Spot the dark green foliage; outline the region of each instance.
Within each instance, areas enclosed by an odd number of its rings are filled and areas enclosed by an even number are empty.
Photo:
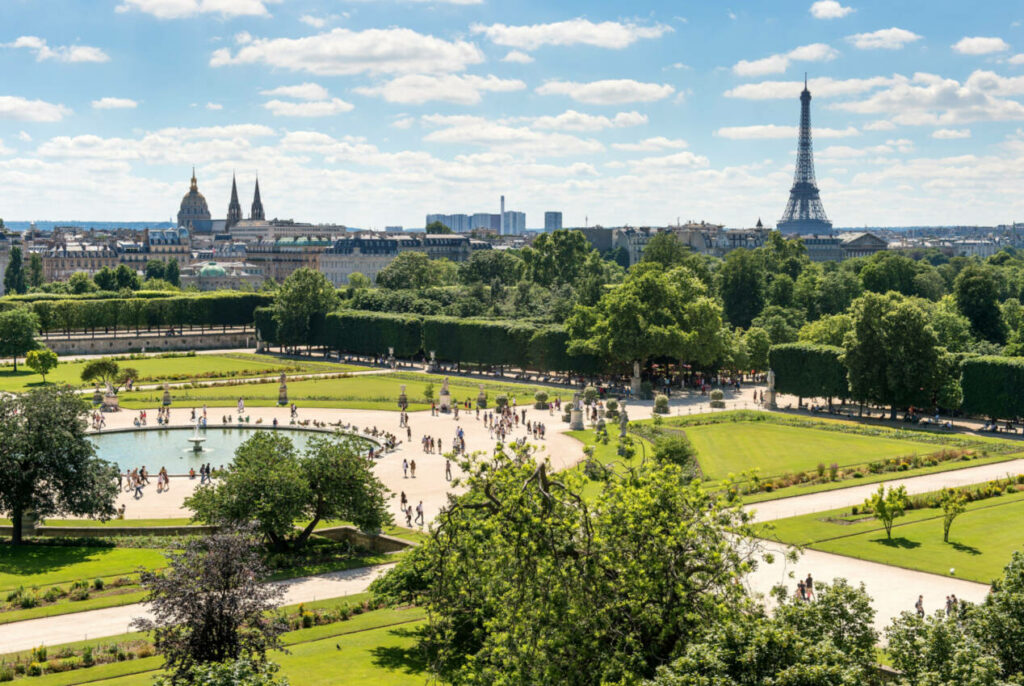
[[[971,321],[972,331],[979,337],[998,344],[1004,343],[1007,335],[1006,325],[1003,321],[999,305],[1001,280],[999,271],[993,266],[972,264],[967,266],[958,274],[954,283],[954,294],[958,310]]]
[[[766,300],[766,292],[764,266],[759,254],[745,249],[740,249],[729,252],[718,274],[719,292],[724,308],[725,317],[734,326],[748,328],[754,318],[761,312]]]
[[[846,369],[842,362],[844,351],[839,347],[804,343],[792,343],[772,346],[769,353],[770,368],[775,372],[775,387],[778,392],[795,395],[801,398],[815,397],[834,398],[843,398],[849,395],[846,376]]]
[[[969,357],[963,360],[962,369],[963,409],[972,414],[995,418],[1009,419],[1024,416],[1024,358],[1016,357],[1010,358],[991,356]]]
[[[35,335],[39,328],[39,321],[35,314],[27,308],[19,307],[8,311],[0,312],[0,357],[11,357],[14,361],[14,370],[17,371],[17,357],[22,356],[36,347]]]
[[[654,446],[654,457],[657,461],[677,465],[687,478],[696,478],[699,474],[699,469],[696,460],[697,452],[685,434],[680,431],[665,435],[657,439]]]
[[[27,292],[27,283],[22,254],[22,249],[18,246],[13,246],[10,250],[8,263],[4,275],[4,292],[20,294]]]
[[[422,318],[410,315],[381,313],[355,310],[341,310],[327,315],[323,342],[330,349],[365,355],[375,355],[386,354],[389,347],[393,347],[395,356],[405,358],[412,357],[420,352],[422,344]]]

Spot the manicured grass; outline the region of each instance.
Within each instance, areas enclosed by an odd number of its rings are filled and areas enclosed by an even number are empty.
[[[942,511],[938,509],[916,509],[895,521],[891,541],[887,539],[882,524],[871,516],[852,516],[848,508],[778,520],[765,527],[766,536],[787,543],[905,568],[945,575],[954,567],[957,578],[987,583],[998,577],[1014,551],[1024,547],[1024,531],[1016,525],[1024,515],[1024,491],[968,503],[967,511],[955,520],[950,531],[950,543],[943,542]]]
[[[401,386],[405,384],[410,410],[429,409],[429,402],[424,402],[424,391],[432,383],[434,399],[439,396],[444,376],[406,372],[389,374],[365,375],[340,378],[318,379],[290,382],[288,386],[289,400],[302,407],[317,407],[386,410],[398,410],[397,402]],[[175,404],[206,404],[212,406],[234,406],[242,396],[248,406],[264,407],[277,405],[279,385],[274,383],[179,389],[174,393]],[[476,400],[480,384],[484,385],[491,408],[497,395],[503,393],[516,398],[518,405],[532,405],[535,393],[542,385],[473,380],[452,377],[449,384],[453,401]],[[121,406],[131,408],[153,407],[158,404],[163,394],[157,390],[119,394]],[[572,395],[569,390],[544,387],[552,400],[560,394],[564,401]]]
[[[153,569],[167,564],[162,550],[153,549],[31,545],[13,546],[4,543],[0,548],[0,589],[52,585],[84,579],[89,580],[127,575],[142,567]]]
[[[581,442],[579,457],[583,460],[583,447],[594,446],[594,460],[603,465],[612,465],[624,468],[635,467],[640,465],[645,455],[649,460],[653,455],[653,446],[647,441],[635,435],[631,436],[635,452],[631,459],[626,459],[618,454],[619,443],[618,430],[609,426],[609,439],[607,444],[597,441],[596,430],[573,431],[566,433]],[[600,493],[603,482],[588,480],[585,484],[581,495],[586,499],[591,500]],[[582,472],[583,466],[582,462],[572,469]]]
[[[278,374],[283,371],[290,373],[336,373],[361,370],[366,368],[324,362],[287,360],[265,355],[233,353],[229,354],[200,354],[193,356],[167,357],[154,357],[118,360],[120,366],[136,368],[140,377],[135,382],[141,384],[196,379],[241,378]],[[0,371],[0,391],[21,391],[42,385],[42,378],[24,366],[20,366],[16,374],[11,367]],[[68,384],[76,387],[91,388],[92,384],[83,384],[80,375],[87,362],[61,362],[57,368],[47,376],[47,383]]]
[[[864,463],[900,455],[927,454],[940,450],[938,446],[904,440],[781,425],[764,422],[737,422],[686,427],[685,431],[698,453],[698,460],[706,477],[715,480],[756,468],[762,478],[793,472],[813,470],[819,464],[844,466]]]

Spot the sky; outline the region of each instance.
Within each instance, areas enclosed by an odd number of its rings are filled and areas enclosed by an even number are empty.
[[[509,208],[526,212],[528,227],[542,227],[544,211],[563,211],[565,225],[644,226],[703,220],[735,227],[774,225],[784,210],[793,175],[800,92],[809,74],[817,176],[825,210],[836,226],[990,225],[1024,220],[1024,2],[933,0],[672,1],[492,0],[0,0],[0,216],[10,220],[166,221],[176,213],[194,167],[214,218],[225,217],[233,172],[247,214],[257,173],[267,216],[371,228],[423,226],[426,213],[496,212],[501,193]]]

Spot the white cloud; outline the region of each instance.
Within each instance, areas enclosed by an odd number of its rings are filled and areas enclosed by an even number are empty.
[[[910,31],[895,27],[879,30],[873,32],[856,34],[846,37],[849,42],[859,49],[886,49],[893,50],[902,48],[906,45],[921,39],[921,36]]]
[[[338,98],[333,99],[307,102],[293,102],[274,99],[264,103],[263,107],[276,116],[307,117],[321,117],[330,116],[351,111],[355,106]]]
[[[493,150],[544,156],[561,156],[600,153],[605,148],[598,140],[584,139],[564,133],[540,132],[527,127],[512,126],[506,123],[488,120],[482,117],[463,115],[450,116],[438,115],[427,115],[422,118],[426,124],[439,127],[424,138],[427,142],[486,146]]]
[[[798,127],[794,126],[768,125],[753,125],[749,126],[727,127],[720,128],[714,133],[720,137],[737,140],[764,139],[783,139],[790,138],[794,140],[798,137]],[[838,129],[815,127],[813,132],[814,138],[837,138],[855,136],[859,135],[859,131],[854,127],[850,126],[845,129]]]
[[[218,103],[208,102],[205,106],[207,110],[214,111],[218,111],[223,110],[223,105]]]
[[[48,122],[56,122],[61,121],[63,117],[71,114],[72,110],[64,105],[51,103],[41,100],[31,100],[17,96],[0,96],[0,119],[11,119],[21,121]]]
[[[101,63],[109,61],[109,56],[100,48],[79,45],[50,47],[45,39],[34,36],[20,36],[11,43],[3,44],[4,47],[28,49],[35,53],[37,61],[53,60],[68,63]]]
[[[391,127],[402,130],[407,130],[411,128],[415,122],[414,118],[410,116],[401,116],[390,124]]]
[[[0,155],[6,155],[15,152],[10,148],[5,147],[1,138],[0,140]]]
[[[586,83],[558,81],[550,81],[538,87],[535,92],[542,95],[566,95],[579,102],[598,105],[609,105],[636,102],[653,102],[670,96],[675,90],[672,86],[665,84],[647,83],[626,79],[604,80]]]
[[[260,91],[261,95],[281,97],[287,97],[295,99],[312,101],[328,99],[329,95],[327,89],[315,83],[307,82],[293,86],[283,86],[272,89]]]
[[[971,138],[971,133],[970,129],[937,129],[932,134],[932,138],[944,140]]]
[[[688,151],[684,151],[665,156],[651,157],[629,161],[634,168],[643,169],[659,170],[685,168],[703,168],[709,166],[709,161],[707,157],[697,155]]]
[[[856,78],[838,80],[826,77],[809,79],[808,87],[815,99],[859,94],[890,85],[900,79],[907,80],[903,77],[894,76],[890,78],[886,77]],[[797,98],[804,87],[804,81],[766,81],[757,83],[744,84],[724,92],[725,97],[760,100]]]
[[[812,62],[829,61],[838,56],[839,52],[824,43],[816,43],[798,47],[788,53],[772,55],[768,57],[752,61],[741,60],[734,65],[732,69],[735,74],[742,76],[757,76],[774,73],[784,73],[792,61],[808,61]]]
[[[534,62],[534,58],[527,53],[517,50],[511,50],[502,58],[501,62],[526,64]]]
[[[270,16],[266,5],[281,1],[279,0],[124,0],[114,9],[118,12],[140,11],[160,19],[175,19],[191,17],[201,14],[218,14],[226,18],[242,16]]]
[[[32,142],[32,136],[24,131],[20,131],[18,135],[19,140],[26,142]]]
[[[1020,53],[1013,56],[1007,59],[1006,61],[1011,64],[1015,65],[1019,65],[1024,64],[1024,53]]]
[[[680,139],[669,139],[665,137],[654,137],[633,143],[615,143],[611,145],[613,149],[632,152],[641,152],[648,151],[652,152],[673,149],[682,149],[688,147],[688,143],[684,140]]]
[[[307,14],[300,16],[299,21],[314,28],[323,28],[327,23],[326,19]]]
[[[542,116],[533,120],[533,128],[572,131],[596,131],[609,128],[620,128],[640,125],[648,123],[648,116],[635,111],[629,112],[620,112],[611,118],[601,115],[592,115],[572,110],[568,110],[558,115],[552,116]]]
[[[853,8],[843,6],[835,0],[819,0],[812,4],[809,11],[816,19],[833,19],[842,18],[855,11]]]
[[[563,46],[581,44],[613,49],[622,49],[641,39],[654,39],[674,30],[670,26],[659,24],[649,26],[607,21],[596,24],[583,18],[577,18],[571,20],[545,24],[511,26],[503,24],[495,24],[488,26],[477,24],[471,25],[471,32],[478,34],[483,34],[493,42],[500,45],[530,50],[546,45]]]
[[[516,79],[501,79],[493,75],[486,76],[449,74],[441,75],[410,74],[397,77],[379,85],[371,87],[358,87],[353,90],[359,94],[371,96],[379,96],[389,102],[408,104],[420,104],[431,101],[442,101],[468,105],[480,103],[483,92],[510,92],[525,89],[526,85],[523,81]]]
[[[876,131],[890,131],[898,127],[893,122],[886,120],[875,120],[877,121],[870,122],[862,126],[863,130]]]
[[[1002,39],[997,37],[964,37],[952,46],[953,50],[959,53],[967,55],[984,55],[1004,51],[1009,49],[1009,45]]]
[[[229,48],[218,49],[211,56],[210,65],[215,67],[231,65],[264,64],[272,67],[323,75],[386,74],[435,74],[461,71],[471,64],[482,62],[484,57],[477,45],[464,41],[448,41],[404,28],[372,29],[359,31],[337,28],[329,32],[298,38],[256,39],[241,47],[233,56]]]
[[[126,98],[108,97],[104,97],[98,100],[94,100],[90,103],[94,109],[106,110],[109,109],[133,109],[137,107],[138,103],[134,100]]]

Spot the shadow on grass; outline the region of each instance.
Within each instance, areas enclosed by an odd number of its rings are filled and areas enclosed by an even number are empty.
[[[872,539],[872,542],[878,543],[886,547],[902,549],[914,549],[920,547],[922,543],[915,541],[913,541],[903,537],[897,537],[890,539],[882,538],[876,539]]]
[[[109,548],[99,547],[88,547],[23,544],[17,547],[4,542],[0,547],[0,573],[26,577],[49,572],[88,561],[93,556]]]
[[[958,552],[965,553],[976,556],[981,554],[980,550],[972,546],[953,541],[948,543]]]
[[[400,670],[408,674],[423,674],[428,670],[428,666],[426,650],[417,643],[409,647],[391,646],[381,646],[374,648],[370,651],[375,666],[392,670]],[[422,631],[418,629],[397,628],[387,632],[394,636],[419,639],[422,637]]]

